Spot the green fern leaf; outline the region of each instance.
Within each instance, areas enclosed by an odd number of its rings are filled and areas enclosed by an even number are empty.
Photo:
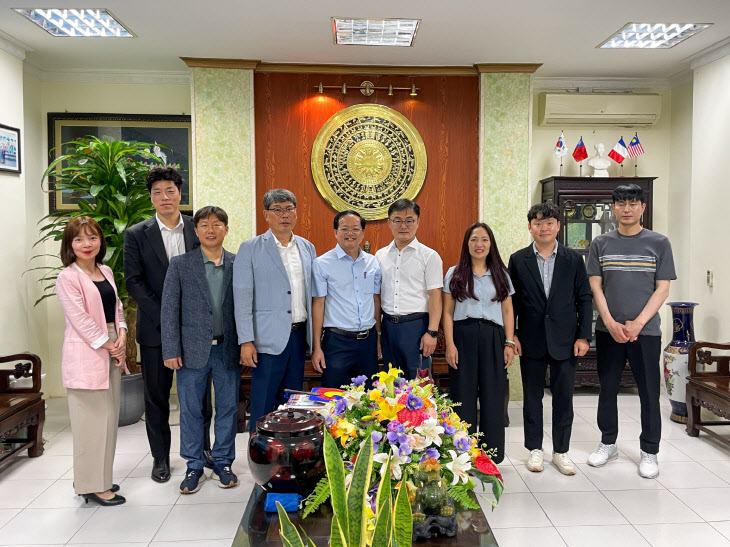
[[[318,507],[330,497],[330,487],[328,478],[325,476],[319,481],[314,490],[303,502],[304,510],[301,518],[305,518],[316,511]]]

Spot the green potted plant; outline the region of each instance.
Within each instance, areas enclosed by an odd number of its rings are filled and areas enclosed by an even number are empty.
[[[40,237],[35,246],[51,241],[60,241],[65,226],[70,219],[83,215],[91,217],[100,224],[106,239],[107,251],[103,261],[112,269],[119,296],[123,304],[128,330],[126,357],[127,366],[132,374],[123,376],[121,401],[120,426],[138,421],[144,409],[142,378],[137,365],[136,328],[136,305],[126,289],[123,267],[123,242],[126,228],[151,217],[155,213],[146,188],[145,178],[151,167],[162,162],[152,151],[154,144],[114,140],[108,137],[99,138],[91,136],[77,139],[61,145],[62,154],[52,162],[43,174],[41,184],[49,180],[49,191],[66,191],[78,196],[78,210],[70,210],[48,215],[41,220]],[[55,281],[61,265],[45,265],[30,269],[44,272],[39,282],[44,284],[42,295],[35,304],[55,294]],[[59,259],[58,255],[43,254],[32,258],[51,257]]]

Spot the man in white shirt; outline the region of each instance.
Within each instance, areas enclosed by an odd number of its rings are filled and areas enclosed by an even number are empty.
[[[436,251],[420,243],[416,238],[420,215],[420,207],[409,199],[399,199],[390,206],[388,213],[388,223],[394,238],[392,243],[376,252],[376,256],[381,268],[382,345],[383,362],[400,368],[408,379],[415,378],[419,369],[426,368],[432,371],[431,357],[437,346],[438,329],[442,310],[443,263]]]

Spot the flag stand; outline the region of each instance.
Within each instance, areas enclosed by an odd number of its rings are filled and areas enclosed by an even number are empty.
[[[560,158],[561,162],[560,163],[560,176],[562,176],[563,164],[562,155]]]
[[[620,165],[620,177],[624,178],[622,177],[624,176],[623,174],[623,161]]]
[[[579,176],[582,177],[582,166],[583,162],[582,159],[580,163],[579,161]]]
[[[635,175],[633,176],[638,177],[637,168],[637,161],[635,157],[635,166],[634,164],[635,170]]]

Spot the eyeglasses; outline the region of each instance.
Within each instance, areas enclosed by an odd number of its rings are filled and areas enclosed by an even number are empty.
[[[390,219],[388,220],[396,226],[396,227],[400,227],[403,223],[405,226],[409,228],[413,226],[416,222],[416,220],[412,219],[405,220],[397,219]]]
[[[624,201],[620,202],[616,202],[614,203],[614,207],[618,209],[624,209],[626,208],[635,209],[639,208],[642,204],[640,201],[622,202]]]
[[[287,214],[291,214],[295,212],[296,211],[296,207],[288,207],[283,209],[281,208],[275,207],[277,208],[270,208],[265,210],[271,212],[278,216],[281,216],[286,213]]]
[[[338,228],[338,232],[343,233],[341,234],[346,234],[350,233],[354,235],[358,235],[364,231],[360,228],[349,229],[344,227],[342,228]]]

